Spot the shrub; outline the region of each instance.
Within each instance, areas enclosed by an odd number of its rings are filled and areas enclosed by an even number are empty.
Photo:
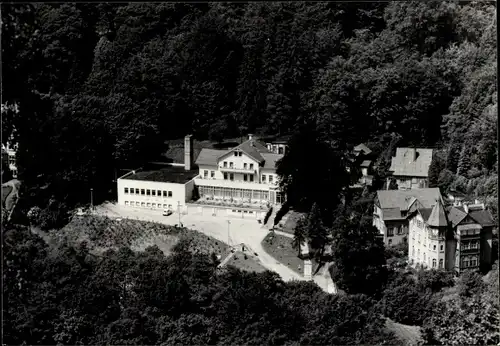
[[[274,221],[274,226],[275,226],[280,222],[284,215],[288,212],[290,208],[289,204],[285,202],[280,209],[276,214]]]
[[[271,207],[266,214],[264,219],[263,223],[266,224],[268,220],[272,213],[273,209],[272,207]]]

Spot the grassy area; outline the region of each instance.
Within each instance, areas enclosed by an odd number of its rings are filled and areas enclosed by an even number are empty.
[[[286,233],[293,234],[296,225],[298,220],[303,216],[306,216],[302,213],[301,213],[294,211],[292,211],[288,213],[286,222],[285,222],[283,227],[279,229],[281,231]]]
[[[412,345],[417,345],[422,339],[421,333],[421,329],[417,326],[413,326],[405,325],[395,322],[387,318],[386,321],[386,328],[394,333],[398,339],[405,344]]]
[[[273,234],[271,231],[264,239],[262,242],[262,246],[266,252],[280,262],[299,274],[303,276],[303,271],[304,265],[303,261],[298,256],[298,250],[293,249],[291,243],[292,239],[285,236]]]
[[[1,196],[2,202],[2,206],[5,207],[6,207],[6,199],[7,197],[11,192],[13,188],[12,187],[7,185],[8,186],[2,186]]]
[[[202,253],[209,254],[214,253],[224,258],[230,251],[230,247],[226,244],[196,231],[183,228],[176,228],[172,226],[157,223],[126,219],[113,219],[103,216],[98,216],[86,215],[73,218],[71,222],[62,229],[51,234],[58,239],[65,239],[71,244],[75,245],[83,241],[87,241],[90,249],[94,252],[101,252],[111,248],[116,249],[125,246],[137,251],[142,251],[149,246],[157,245],[165,254],[169,254],[173,246],[180,240],[185,239],[190,241],[190,250],[196,253]]]
[[[258,260],[254,257],[244,253],[240,251],[237,251],[230,260],[225,264],[228,266],[233,266],[242,270],[253,272],[257,272],[258,273],[266,271],[266,268],[262,266]]]

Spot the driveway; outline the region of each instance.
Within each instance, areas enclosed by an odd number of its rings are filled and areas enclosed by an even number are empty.
[[[269,231],[253,220],[196,214],[188,214],[186,215],[180,215],[180,220],[184,227],[196,230],[223,242],[233,245],[244,243],[256,253],[262,264],[266,268],[279,274],[284,281],[290,281],[294,280],[305,281],[305,279],[269,255],[262,247],[261,243]],[[161,223],[169,225],[174,225],[179,223],[179,214],[176,212],[169,216],[162,216],[160,212],[146,209],[135,209],[114,204],[107,203],[96,207],[95,214],[104,215],[114,218],[127,218]],[[324,276],[313,279],[325,292],[328,292],[328,285]]]

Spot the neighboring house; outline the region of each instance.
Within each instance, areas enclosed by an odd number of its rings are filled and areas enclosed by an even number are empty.
[[[433,149],[411,148],[397,148],[396,152],[396,156],[391,158],[391,165],[389,170],[395,179],[399,190],[428,188],[429,184],[428,175],[430,165],[432,161]]]
[[[403,190],[378,190],[374,205],[373,224],[379,231],[386,245],[395,245],[403,242],[408,235],[408,216],[415,210],[423,208],[431,208],[436,204],[436,200],[442,201],[442,197],[438,188],[424,188],[426,189]]]
[[[409,262],[414,265],[420,264],[425,268],[444,269],[459,272],[469,269],[476,270],[483,266],[491,266],[492,231],[494,223],[490,212],[485,209],[483,204],[444,207],[441,201],[437,202],[432,209],[426,208],[416,209],[409,217]]]
[[[266,141],[266,146],[269,151],[273,153],[283,155],[285,154],[287,149],[288,149],[288,142],[291,136],[287,135],[286,136],[282,136],[278,137],[273,140],[269,141]],[[248,136],[251,137],[251,135]]]
[[[465,204],[448,208],[448,215],[451,230],[450,237],[447,241],[447,254],[449,258],[450,264],[458,272],[468,269],[478,269],[483,266],[488,267],[491,265],[492,255],[492,241],[493,229],[495,225],[493,218],[490,212],[486,210],[484,204],[477,201],[473,204]]]
[[[169,164],[151,164],[146,167],[128,173],[118,179],[118,204],[127,206],[163,210],[180,208],[183,212],[194,213],[207,213],[213,215],[221,215],[259,218],[263,217],[269,205],[278,205],[283,202],[283,198],[278,190],[278,178],[275,167],[277,162],[283,155],[272,153],[261,143],[249,136],[248,140],[229,150],[221,150],[202,148],[194,163],[193,141],[191,136],[186,136],[184,148],[184,164],[175,163]]]
[[[275,204],[282,204],[283,199],[278,189],[278,177],[276,173],[276,162],[284,156],[272,152],[250,135],[248,140],[229,150],[202,149],[196,161],[199,168],[199,177],[195,178],[195,183],[198,188],[200,198],[206,198],[216,200],[240,201],[247,203],[260,205]]]
[[[372,152],[365,144],[361,143],[354,148],[355,164],[360,168],[361,172],[361,176],[357,184],[352,187],[358,187],[371,186],[373,179],[372,171],[373,165],[373,161]]]

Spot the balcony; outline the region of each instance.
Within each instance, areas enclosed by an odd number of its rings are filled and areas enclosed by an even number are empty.
[[[224,167],[220,166],[219,169],[222,172],[236,173],[247,174],[256,174],[257,172],[255,169],[231,167]]]

